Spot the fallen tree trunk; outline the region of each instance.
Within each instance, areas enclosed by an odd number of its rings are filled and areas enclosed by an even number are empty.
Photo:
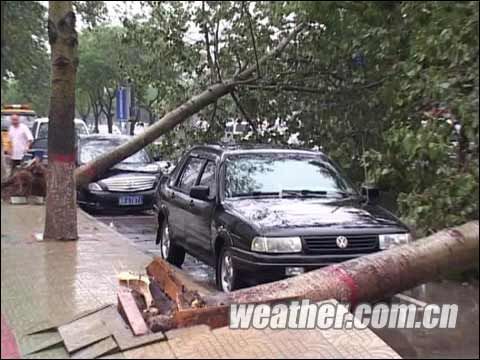
[[[354,305],[360,302],[374,301],[386,298],[424,283],[435,280],[443,274],[452,271],[459,271],[471,268],[478,263],[479,249],[479,223],[474,221],[455,228],[444,230],[413,243],[313,271],[300,276],[232,292],[228,294],[222,293],[201,298],[201,307],[188,306],[178,300],[187,290],[180,286],[170,286],[176,281],[171,279],[175,272],[167,271],[170,266],[158,257],[147,268],[147,272],[162,289],[173,299],[177,299],[177,310],[172,316],[171,327],[183,327],[201,324],[206,324],[213,328],[227,326],[229,317],[229,305],[234,304],[261,303],[265,304],[304,299],[315,301],[333,299]]]
[[[317,301],[332,299],[353,304],[361,302],[379,300],[433,280],[450,271],[459,271],[471,268],[478,262],[479,252],[479,221],[474,221],[455,228],[444,230],[410,244],[372,254],[314,271],[292,278],[216,296],[207,302],[214,304],[221,305],[236,303],[259,303],[276,301],[283,298],[299,298]]]
[[[152,125],[145,131],[115,149],[114,151],[104,154],[91,162],[84,165],[78,168],[75,173],[77,187],[83,186],[87,184],[116,164],[140,150],[157,139],[162,135],[205,107],[232,91],[236,85],[256,79],[250,79],[257,69],[257,65],[253,65],[237,75],[232,79],[211,86],[201,93],[197,95],[167,114],[157,122]],[[289,43],[305,27],[301,25],[296,28],[271,51],[265,55],[259,60],[258,65],[262,65],[269,59],[280,54]]]

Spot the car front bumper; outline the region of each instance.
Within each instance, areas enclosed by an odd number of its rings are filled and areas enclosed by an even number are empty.
[[[235,248],[230,248],[234,265],[242,274],[248,282],[257,283],[277,280],[285,278],[287,268],[301,268],[306,272],[323,267],[349,260],[362,256],[367,255],[372,253],[368,253],[325,255],[310,255],[301,253],[295,254],[266,254],[256,253]]]
[[[155,201],[155,189],[137,192],[111,192],[107,191],[97,192],[91,192],[87,190],[83,190],[78,193],[77,200],[78,204],[89,210],[94,210],[99,211],[103,210],[110,211],[144,211],[153,209]],[[142,204],[136,205],[119,205],[119,199],[124,196],[142,196]]]

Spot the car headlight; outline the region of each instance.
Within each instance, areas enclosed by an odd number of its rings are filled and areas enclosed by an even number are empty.
[[[103,191],[102,187],[97,183],[93,182],[95,183],[89,183],[88,188],[88,190],[96,192]]]
[[[252,242],[251,246],[251,250],[256,252],[273,253],[296,253],[302,251],[302,243],[300,237],[255,237]]]
[[[407,244],[411,241],[411,237],[410,233],[399,233],[395,234],[384,234],[379,236],[379,243],[380,249],[384,250],[398,245],[402,245]]]

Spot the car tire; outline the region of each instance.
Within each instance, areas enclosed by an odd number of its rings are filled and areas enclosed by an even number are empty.
[[[241,288],[243,283],[241,279],[241,275],[239,271],[235,268],[231,253],[231,252],[228,246],[223,246],[221,250],[217,259],[216,268],[216,284],[218,289],[224,292],[230,292]]]
[[[170,237],[169,225],[167,220],[162,222],[162,226],[159,226],[157,232],[157,241],[160,246],[161,257],[165,260],[174,265],[181,268],[185,258],[185,250],[181,247],[175,245]]]

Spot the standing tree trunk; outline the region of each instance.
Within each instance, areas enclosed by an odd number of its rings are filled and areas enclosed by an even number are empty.
[[[101,110],[101,104],[100,106],[97,100],[94,96],[90,94],[90,101],[94,118],[94,133],[99,133],[99,119],[102,111]]]
[[[78,63],[77,48],[78,42],[75,27],[76,20],[71,1],[49,1],[48,37],[51,48],[52,74],[52,86],[50,103],[48,147],[49,160],[47,180],[46,213],[44,240],[74,240],[78,238],[77,229],[76,191],[74,174],[75,164],[74,118],[75,104],[75,87],[76,71]]]

